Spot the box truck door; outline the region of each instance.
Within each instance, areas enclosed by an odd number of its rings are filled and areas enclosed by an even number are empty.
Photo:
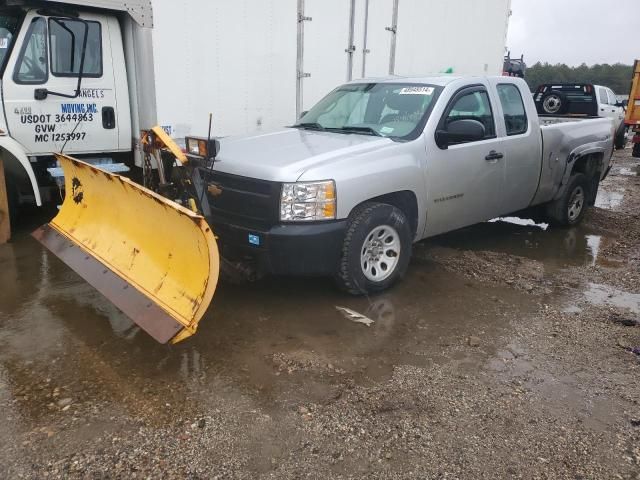
[[[105,16],[86,14],[79,18],[65,18],[40,15],[33,10],[27,15],[3,79],[3,93],[8,126],[11,135],[24,146],[29,154],[46,154],[63,150],[68,153],[80,153],[101,152],[118,150],[118,125],[116,121],[116,97],[108,23]],[[81,88],[76,93],[85,35],[86,29],[86,41]]]

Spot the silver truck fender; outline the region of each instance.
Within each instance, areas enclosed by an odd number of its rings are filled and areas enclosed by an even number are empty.
[[[605,149],[593,143],[589,143],[587,144],[578,146],[568,155],[564,175],[563,173],[562,181],[556,193],[553,198],[555,200],[562,196],[568,184],[571,173],[576,162],[582,157],[594,154],[602,154],[604,160]]]
[[[0,136],[0,149],[9,154],[4,156],[5,162],[5,169],[9,172],[17,172],[18,170],[17,164],[21,165],[31,184],[37,206],[41,206],[42,202],[37,181],[29,160],[21,144],[11,137],[7,136]]]

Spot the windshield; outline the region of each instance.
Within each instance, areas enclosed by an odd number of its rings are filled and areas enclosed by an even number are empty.
[[[331,92],[303,116],[293,127],[315,130],[326,130],[349,134],[361,134],[408,139],[417,135],[424,124],[441,88],[433,85],[401,83],[364,83],[362,84],[346,84]]]
[[[4,11],[0,13],[0,70],[4,68],[4,64],[7,58],[7,55],[11,48],[18,29],[21,22],[21,18],[18,14],[10,13]]]

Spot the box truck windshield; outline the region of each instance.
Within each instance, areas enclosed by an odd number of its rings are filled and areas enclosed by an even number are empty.
[[[6,12],[0,12],[0,70],[4,70],[4,65],[19,27],[21,22],[21,15],[10,13]]]

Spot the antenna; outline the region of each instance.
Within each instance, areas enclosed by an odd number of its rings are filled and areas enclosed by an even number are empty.
[[[214,162],[212,158],[210,162],[211,154],[209,151],[211,137],[212,129],[212,113],[209,113],[209,121],[207,141],[207,156],[206,160],[207,164],[207,173],[213,171]],[[198,206],[202,210],[201,206],[203,201],[206,190],[205,186],[203,184],[202,191],[200,197]]]
[[[210,144],[212,129],[212,113],[209,113],[209,123],[208,130],[207,145],[207,149],[208,157],[210,156],[210,152],[208,152],[208,149]],[[210,158],[207,158],[207,162],[209,159]]]

